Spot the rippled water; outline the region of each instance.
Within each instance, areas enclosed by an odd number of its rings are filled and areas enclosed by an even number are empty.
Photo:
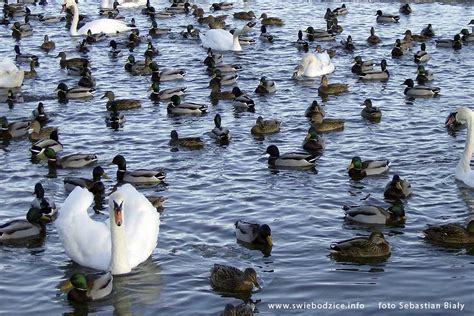
[[[72,263],[64,253],[53,224],[48,226],[47,236],[43,243],[0,246],[0,311],[8,315],[20,313],[53,314],[75,312],[79,314],[154,314],[179,315],[218,314],[227,303],[238,304],[238,299],[218,295],[210,289],[209,268],[215,263],[255,268],[264,287],[252,297],[261,301],[257,306],[261,314],[287,314],[291,312],[269,310],[268,303],[290,303],[359,302],[365,305],[365,310],[350,313],[378,312],[378,303],[403,301],[440,303],[449,300],[467,304],[463,313],[472,314],[473,257],[464,250],[446,249],[426,243],[420,231],[428,224],[463,222],[473,214],[474,193],[454,180],[454,169],[464,146],[465,130],[451,137],[442,126],[447,114],[459,106],[470,106],[474,96],[472,44],[459,51],[436,48],[432,40],[426,44],[432,56],[426,67],[435,73],[434,85],[441,87],[441,97],[411,100],[404,97],[402,82],[407,78],[414,78],[416,67],[411,57],[418,47],[398,61],[390,58],[392,44],[409,27],[416,34],[430,21],[439,37],[450,38],[472,19],[473,6],[467,1],[412,3],[413,15],[401,17],[399,24],[376,25],[374,13],[378,8],[388,13],[398,12],[399,2],[346,1],[350,14],[338,19],[344,30],[335,42],[322,45],[336,48],[335,71],[329,81],[349,83],[351,91],[325,101],[327,117],[346,118],[345,131],[325,135],[326,147],[316,166],[317,171],[275,171],[268,169],[264,151],[269,144],[277,144],[282,152],[299,149],[309,126],[304,114],[306,108],[317,96],[319,80],[300,83],[291,80],[291,73],[303,54],[293,46],[298,31],[310,25],[323,28],[325,8],[339,6],[341,2],[301,1],[288,2],[272,1],[236,2],[234,11],[253,10],[259,15],[264,12],[285,18],[285,26],[268,28],[277,37],[274,45],[258,42],[258,26],[253,34],[258,44],[243,47],[242,53],[225,53],[225,62],[243,65],[238,84],[241,89],[252,93],[262,75],[276,81],[277,93],[271,96],[255,97],[256,113],[236,113],[228,100],[211,107],[206,116],[172,118],[167,115],[166,104],[154,104],[148,100],[149,77],[131,77],[123,68],[126,56],[112,62],[107,55],[108,40],[91,46],[89,56],[98,83],[94,98],[89,101],[71,101],[66,105],[57,103],[54,90],[59,82],[76,83],[77,79],[60,70],[56,56],[61,50],[78,57],[74,48],[79,40],[70,37],[63,24],[45,25],[33,20],[34,36],[20,40],[22,51],[40,55],[37,80],[25,80],[21,91],[26,101],[9,110],[5,103],[0,110],[12,122],[28,117],[39,100],[54,119],[50,125],[59,127],[64,153],[95,152],[110,177],[105,183],[110,190],[115,183],[116,167],[105,165],[119,152],[126,157],[130,169],[160,167],[167,171],[167,186],[139,188],[144,194],[166,196],[158,244],[150,259],[127,276],[115,278],[113,295],[103,300],[80,306],[71,305],[58,289],[61,283],[74,272],[87,270]],[[415,193],[406,202],[407,220],[404,227],[382,229],[393,248],[391,257],[384,263],[365,265],[337,262],[327,257],[330,242],[370,233],[370,228],[344,223],[341,205],[371,203],[385,206],[383,188],[395,172],[411,182]],[[28,140],[12,141],[1,150],[0,189],[1,222],[24,215],[32,198],[33,185],[40,180],[59,206],[67,196],[61,180],[68,175],[89,177],[92,168],[58,171],[57,178],[47,178],[48,169],[43,165],[30,163]],[[187,100],[209,104],[208,76],[202,64],[206,52],[198,43],[181,39],[179,34],[187,24],[196,23],[192,16],[178,15],[171,20],[159,20],[159,26],[172,28],[172,34],[152,41],[162,54],[156,59],[162,67],[183,67],[187,72],[185,81],[162,84],[162,88],[185,84],[188,88]],[[170,130],[177,129],[181,135],[201,135],[211,130],[215,113],[222,114],[223,125],[229,127],[234,136],[228,146],[219,146],[206,137],[206,147],[200,151],[172,151],[168,144]],[[269,257],[235,243],[233,224],[237,218],[269,223],[273,232],[274,247]],[[387,58],[391,79],[387,82],[360,82],[349,72],[353,55],[338,48],[340,39],[353,36],[357,55],[378,60]],[[118,96],[142,99],[143,108],[125,112],[127,123],[116,132],[104,124],[105,102],[99,98],[110,88]],[[346,167],[355,154],[367,158],[389,158],[392,162],[390,173],[356,182],[347,178]],[[261,139],[254,138],[249,132],[258,114],[283,120],[281,132]],[[359,105],[369,96],[383,111],[382,122],[375,124],[361,120]],[[15,57],[9,27],[0,26],[1,41],[0,56]],[[128,19],[135,17],[141,33],[146,34],[150,22],[136,9],[120,11]],[[33,13],[59,14],[60,4],[51,1],[46,7],[31,6]],[[44,33],[56,42],[56,49],[47,55],[39,49]],[[370,47],[365,43],[372,25],[382,40],[382,45]],[[97,3],[80,3],[80,13],[97,16]],[[165,1],[151,1],[157,9],[170,5]],[[227,21],[232,27],[244,25],[230,16]],[[146,44],[134,51],[140,60]],[[207,12],[211,2],[197,1]],[[315,314],[310,310],[295,310],[294,314]],[[447,316],[450,311],[438,310],[429,312]],[[323,314],[341,313],[327,310]],[[370,194],[366,202],[360,200]]]

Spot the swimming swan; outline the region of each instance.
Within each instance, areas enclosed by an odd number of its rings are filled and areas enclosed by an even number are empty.
[[[302,77],[311,78],[320,76],[334,72],[335,67],[326,51],[321,52],[311,53],[306,53],[297,67],[296,67],[292,77],[294,79],[302,79]]]
[[[24,78],[24,70],[19,70],[12,60],[7,58],[3,58],[0,62],[0,88],[13,88],[21,86]]]
[[[109,223],[92,220],[87,211],[93,200],[93,194],[86,189],[77,187],[73,190],[65,201],[58,217],[56,224],[60,239],[67,255],[74,261],[80,265],[100,270],[111,271],[112,274],[126,274],[148,258],[156,247],[160,223],[159,214],[149,201],[130,184],[125,184],[120,187],[109,198]]]
[[[112,19],[98,19],[87,23],[77,31],[77,27],[79,18],[79,11],[78,6],[74,0],[64,0],[62,11],[68,8],[72,7],[73,13],[73,20],[70,27],[70,32],[71,36],[87,35],[88,30],[91,30],[92,34],[96,34],[103,33],[109,34],[128,31],[132,29],[129,27],[124,22]]]
[[[446,125],[453,124],[451,123],[456,122],[467,125],[467,137],[465,146],[463,154],[455,169],[455,178],[461,181],[470,187],[474,188],[474,171],[471,169],[470,164],[471,159],[474,152],[474,130],[473,132],[474,124],[474,114],[470,108],[464,107],[459,107],[455,112],[450,114],[446,122]]]
[[[212,50],[227,51],[242,51],[238,36],[241,32],[236,30],[233,34],[225,30],[221,29],[209,29],[205,34],[199,33],[199,36],[202,42],[203,47],[207,48],[211,48]]]

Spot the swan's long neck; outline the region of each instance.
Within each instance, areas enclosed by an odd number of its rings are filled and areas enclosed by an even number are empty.
[[[241,47],[239,40],[239,37],[236,30],[235,33],[233,36],[233,42],[232,51],[240,51],[242,50]]]
[[[77,28],[79,20],[79,10],[77,4],[74,2],[72,6],[73,14],[73,19],[70,28],[70,35],[72,36],[76,36],[78,35],[77,30]]]
[[[130,273],[131,269],[127,255],[126,241],[124,224],[125,219],[120,227],[115,222],[114,210],[110,209],[111,215],[110,213],[111,241],[111,255],[110,270],[113,275]]]
[[[467,126],[467,137],[464,151],[460,161],[459,162],[456,169],[462,172],[466,172],[470,171],[470,162],[472,158],[472,156],[474,152],[474,134],[473,136],[474,129],[473,131],[474,125],[474,115],[470,111],[469,116],[469,117],[466,122]]]

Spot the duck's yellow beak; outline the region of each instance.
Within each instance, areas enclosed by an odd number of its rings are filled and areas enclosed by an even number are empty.
[[[347,168],[347,170],[350,170],[354,168],[354,164],[351,162]]]
[[[305,138],[305,140],[307,140],[311,139],[311,135],[312,134],[308,133]]]
[[[267,236],[266,240],[269,246],[272,246],[273,245],[272,238],[271,236]]]
[[[105,172],[104,175],[103,173],[101,177],[105,179],[108,179],[109,178],[107,174]]]
[[[63,291],[67,291],[73,288],[73,286],[70,280],[69,280],[62,286],[61,286],[60,290]]]
[[[51,221],[51,218],[50,217],[46,215],[42,215],[41,218],[42,221],[47,221],[47,222]]]
[[[397,182],[396,184],[396,188],[400,190],[401,192],[403,190],[402,186],[400,182]]]

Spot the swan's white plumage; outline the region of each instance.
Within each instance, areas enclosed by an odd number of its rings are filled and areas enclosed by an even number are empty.
[[[311,78],[320,76],[334,72],[335,67],[330,58],[327,52],[324,51],[320,53],[306,53],[303,57],[295,72],[295,77],[297,78],[304,77]]]
[[[474,152],[474,114],[471,109],[465,107],[461,107],[457,109],[456,119],[458,122],[467,124],[467,137],[464,151],[462,156],[456,167],[455,174],[455,178],[463,182],[468,186],[474,188],[474,171],[471,169],[470,164],[471,159]]]
[[[111,258],[111,233],[109,220],[102,222],[91,219],[87,211],[93,200],[93,195],[86,189],[77,186],[65,201],[57,219],[56,224],[60,239],[67,255],[78,264],[100,270],[109,270]],[[124,197],[123,223],[125,231],[127,256],[131,268],[135,267],[148,258],[156,246],[160,223],[159,214],[149,201],[130,184],[125,184],[116,190]]]
[[[19,69],[11,59],[7,58],[3,58],[0,62],[0,88],[13,88],[21,86],[24,78],[24,71]]]
[[[199,36],[202,42],[203,47],[221,51],[241,51],[241,48],[238,37],[238,30],[235,31],[234,35],[227,31],[222,29],[209,29],[205,34],[199,33]]]
[[[78,30],[77,29],[79,18],[79,10],[77,5],[74,0],[65,0],[64,3],[68,8],[72,6],[73,12],[73,20],[70,27],[70,35],[72,36],[87,35],[88,30],[91,30],[92,34],[101,34],[99,33],[111,34],[128,31],[133,28],[127,26],[124,22],[112,19],[98,19],[87,23]]]

